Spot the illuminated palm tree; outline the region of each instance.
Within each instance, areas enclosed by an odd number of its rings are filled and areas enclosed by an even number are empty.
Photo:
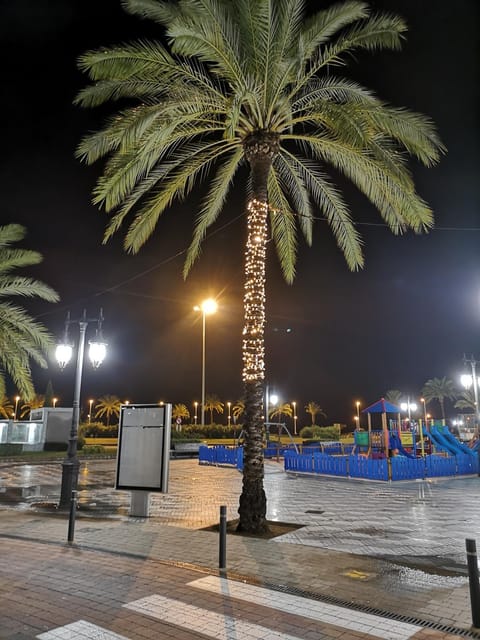
[[[20,413],[20,417],[24,418],[28,416],[31,410],[41,408],[45,406],[45,395],[40,394],[36,394],[32,399],[21,406]]]
[[[190,412],[185,404],[179,403],[180,404],[175,404],[172,409],[172,418],[176,420],[178,418],[182,419],[186,419],[190,418]]]
[[[427,381],[422,390],[422,394],[427,404],[433,400],[437,400],[440,404],[442,419],[445,420],[445,409],[444,405],[445,399],[450,399],[452,400],[456,398],[457,394],[452,380],[445,377],[441,378],[434,378]]]
[[[269,417],[272,418],[278,416],[280,421],[281,421],[283,415],[289,417],[293,417],[293,409],[290,403],[284,403],[276,407],[272,408],[269,412]]]
[[[7,419],[11,419],[14,414],[14,405],[10,399],[6,396],[3,396],[0,401],[0,416],[1,416]]]
[[[121,400],[115,395],[106,395],[99,398],[95,406],[95,418],[101,418],[105,416],[107,420],[107,426],[109,426],[111,417],[114,416],[117,418],[119,418],[121,404],[122,404]]]
[[[241,167],[248,167],[249,179],[246,219],[243,350],[243,373],[245,408],[245,436],[243,482],[239,505],[239,529],[256,533],[267,529],[262,440],[264,429],[263,407],[264,389],[265,269],[268,238],[272,238],[287,283],[294,280],[299,231],[311,245],[314,219],[326,220],[351,271],[363,267],[362,241],[347,204],[327,173],[327,167],[349,179],[376,206],[387,226],[396,234],[425,231],[433,225],[432,211],[416,193],[407,163],[409,153],[428,166],[437,162],[443,148],[430,121],[418,114],[392,107],[349,78],[334,73],[363,50],[399,49],[407,27],[400,17],[371,11],[366,1],[348,0],[306,17],[304,0],[123,0],[126,11],[157,22],[169,45],[145,40],[85,53],[79,64],[93,83],[80,92],[76,103],[90,108],[114,100],[122,100],[121,108],[102,130],[83,139],[77,155],[88,164],[108,155],[105,169],[94,190],[94,202],[112,215],[105,234],[105,241],[126,223],[125,250],[136,253],[153,234],[160,216],[175,202],[181,202],[208,177],[210,186],[199,209],[184,268],[185,277],[200,254],[202,241],[223,210],[230,188]]]
[[[464,389],[459,393],[457,400],[454,405],[455,408],[466,409],[471,409],[476,412],[476,406],[474,390],[472,389]]]
[[[310,414],[312,422],[312,425],[314,425],[316,420],[316,416],[319,415],[326,417],[326,414],[320,406],[316,402],[312,401],[309,401],[305,407],[306,412]]]
[[[232,410],[232,414],[234,418],[234,423],[237,423],[238,419],[244,414],[245,410],[245,404],[243,400],[239,400],[233,405]]]
[[[21,396],[27,400],[34,398],[34,389],[32,383],[30,361],[34,362],[43,368],[48,367],[45,355],[53,345],[52,338],[43,325],[37,322],[21,307],[9,301],[12,297],[39,298],[53,303],[59,299],[57,294],[52,288],[35,279],[13,274],[16,269],[36,265],[42,261],[42,256],[38,252],[12,247],[12,245],[24,239],[27,230],[22,226],[15,224],[0,226],[0,397],[6,396],[6,387],[5,376],[8,375],[13,381]]]
[[[210,424],[213,424],[213,412],[220,413],[218,414],[223,414],[224,410],[224,405],[215,394],[207,394],[205,398],[205,410],[210,412]]]
[[[405,394],[401,391],[396,389],[389,389],[385,395],[385,400],[390,403],[396,406],[400,406],[401,401]]]

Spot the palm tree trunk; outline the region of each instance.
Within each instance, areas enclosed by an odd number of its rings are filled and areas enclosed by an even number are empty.
[[[238,507],[239,519],[238,530],[254,533],[260,533],[268,529],[266,518],[266,497],[263,484],[264,472],[263,440],[264,424],[263,410],[265,366],[264,349],[265,307],[265,282],[268,217],[267,186],[268,176],[273,159],[279,148],[277,137],[264,132],[256,132],[244,142],[245,153],[250,165],[252,186],[252,197],[247,204],[247,239],[245,263],[243,349],[243,373],[245,408],[245,430],[243,485]]]

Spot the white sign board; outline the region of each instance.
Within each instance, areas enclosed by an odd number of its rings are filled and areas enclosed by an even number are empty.
[[[116,489],[164,492],[168,491],[168,469],[170,453],[171,415],[171,405],[134,405],[130,404],[121,406],[119,428],[119,437],[117,457]]]

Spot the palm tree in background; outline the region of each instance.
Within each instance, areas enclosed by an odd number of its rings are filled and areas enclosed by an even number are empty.
[[[110,417],[115,416],[118,420],[122,401],[115,395],[105,395],[100,397],[95,405],[95,418],[101,418],[106,417],[108,427],[110,424]]]
[[[465,389],[460,392],[457,398],[457,400],[454,405],[455,408],[464,409],[471,409],[475,412],[477,408],[476,406],[475,397],[473,389]]]
[[[16,224],[0,226],[0,397],[6,396],[6,374],[12,379],[22,398],[29,400],[34,397],[34,388],[32,384],[30,362],[32,361],[43,368],[47,367],[46,353],[53,345],[52,338],[44,326],[36,321],[21,307],[9,301],[13,297],[39,298],[51,302],[56,302],[59,298],[56,292],[45,284],[35,279],[13,274],[16,269],[36,265],[42,261],[42,255],[35,251],[11,247],[25,238],[26,230],[23,226]]]
[[[269,418],[279,417],[279,421],[281,422],[283,414],[288,417],[293,417],[293,409],[290,403],[283,403],[277,407],[273,407],[269,412]]]
[[[320,406],[320,405],[313,401],[309,401],[305,407],[306,412],[311,416],[312,425],[314,425],[316,420],[316,416],[319,415],[326,418],[327,416]]]
[[[186,419],[190,418],[190,412],[185,404],[181,403],[180,403],[173,405],[172,412],[172,417],[175,421],[178,418],[187,420]]]
[[[14,404],[7,396],[3,396],[0,400],[0,416],[10,420],[14,414]]]
[[[213,413],[215,412],[219,414],[223,414],[224,410],[224,403],[220,401],[220,400],[216,394],[207,394],[205,398],[205,411],[210,411],[210,424],[213,424]]]
[[[233,405],[232,410],[232,414],[234,419],[234,423],[236,424],[239,418],[244,414],[245,410],[245,404],[243,400],[239,400]]]
[[[416,193],[406,161],[410,153],[427,167],[437,162],[443,149],[431,122],[421,115],[390,106],[354,81],[336,74],[358,51],[399,50],[407,26],[399,16],[371,12],[365,1],[348,0],[306,17],[304,0],[157,0],[122,0],[125,10],[158,23],[160,37],[166,36],[168,47],[158,41],[145,40],[85,53],[78,63],[93,83],[78,94],[76,103],[89,108],[120,99],[120,108],[101,131],[87,136],[79,146],[78,157],[90,164],[107,155],[106,167],[94,190],[94,202],[112,215],[105,233],[105,242],[126,223],[125,250],[137,253],[154,232],[160,216],[175,202],[181,202],[208,177],[209,187],[199,210],[184,267],[185,277],[200,254],[202,241],[225,207],[226,198],[241,166],[249,171],[246,225],[243,349],[243,373],[245,408],[245,437],[243,482],[239,505],[239,530],[261,532],[267,528],[262,440],[264,383],[265,275],[267,241],[272,237],[285,279],[290,283],[294,280],[299,230],[309,246],[312,242],[314,219],[326,220],[351,271],[363,267],[362,241],[345,201],[327,173],[327,166],[350,180],[374,204],[392,233],[423,232],[433,225],[432,211]]]
[[[37,409],[41,408],[45,406],[45,395],[39,394],[35,394],[33,398],[29,401],[23,404],[20,409],[20,417],[23,418],[27,417],[30,413],[31,410]]]
[[[402,400],[405,394],[401,391],[396,389],[391,389],[386,392],[385,397],[386,401],[399,407]]]
[[[427,403],[436,400],[439,402],[441,410],[442,419],[445,420],[445,410],[444,403],[446,399],[454,400],[457,395],[453,381],[445,377],[441,378],[434,378],[427,381],[422,390],[422,395]]]

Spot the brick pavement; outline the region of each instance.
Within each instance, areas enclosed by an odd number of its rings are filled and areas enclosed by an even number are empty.
[[[66,545],[66,518],[24,508],[0,508],[0,534],[4,558],[13,559],[0,568],[1,613],[0,618],[0,639],[33,638],[81,620],[134,640],[146,637],[210,638],[209,632],[198,635],[195,625],[201,616],[196,609],[209,611],[207,618],[214,628],[219,610],[237,631],[227,638],[256,637],[265,637],[326,638],[382,637],[376,627],[372,637],[362,631],[341,626],[366,614],[345,609],[335,624],[289,613],[272,608],[280,597],[277,591],[268,590],[269,603],[259,608],[257,603],[239,603],[237,598],[208,594],[191,586],[201,575],[218,573],[218,534],[196,528],[214,522],[219,504],[228,504],[230,518],[238,500],[239,476],[231,470],[199,467],[195,461],[178,461],[171,465],[170,494],[152,499],[152,519],[129,518],[124,512],[126,496],[96,481],[93,467],[89,470],[84,499],[89,507],[78,519],[74,546]],[[226,548],[229,582],[273,586],[283,585],[288,595],[304,594],[312,611],[318,604],[317,594],[382,612],[468,630],[471,620],[467,581],[463,574],[445,575],[408,568],[389,559],[331,549],[327,534],[325,547],[302,544],[301,537],[268,541],[229,535]],[[315,523],[315,514],[304,515],[317,499],[316,486],[328,497],[327,513],[334,502],[356,499],[347,484],[310,482],[310,496],[305,491],[304,481],[285,483],[297,487],[295,509]],[[184,603],[183,610],[190,612],[184,626],[151,615],[158,613],[158,598],[164,598],[161,610],[176,612],[177,601]],[[92,504],[95,499],[102,505],[110,494],[121,517],[97,517]],[[410,637],[437,638],[454,636],[420,626]],[[275,492],[269,492],[270,517],[285,514]],[[271,481],[279,487],[278,466],[265,476],[268,495]],[[396,500],[408,504],[412,492],[407,486],[403,492],[395,488]],[[13,482],[14,472],[1,466],[0,483]],[[149,615],[125,606],[145,599]],[[73,627],[71,638],[106,637],[84,634],[84,627]],[[379,511],[373,514],[379,528],[384,516],[383,527],[392,514]],[[49,464],[43,475],[56,483],[59,473]],[[30,470],[24,487],[27,491],[33,476],[42,475],[42,468]],[[391,631],[403,621],[390,618],[386,624]],[[108,478],[107,464],[99,469],[101,477]],[[387,489],[377,487],[377,502]],[[210,496],[208,505],[203,503],[200,496]],[[268,635],[256,628],[264,628],[267,621]],[[418,535],[420,549],[425,540]],[[239,627],[238,619],[249,624]],[[451,488],[457,494],[460,485]],[[369,497],[370,489],[361,491]],[[213,598],[213,605],[204,599]]]

